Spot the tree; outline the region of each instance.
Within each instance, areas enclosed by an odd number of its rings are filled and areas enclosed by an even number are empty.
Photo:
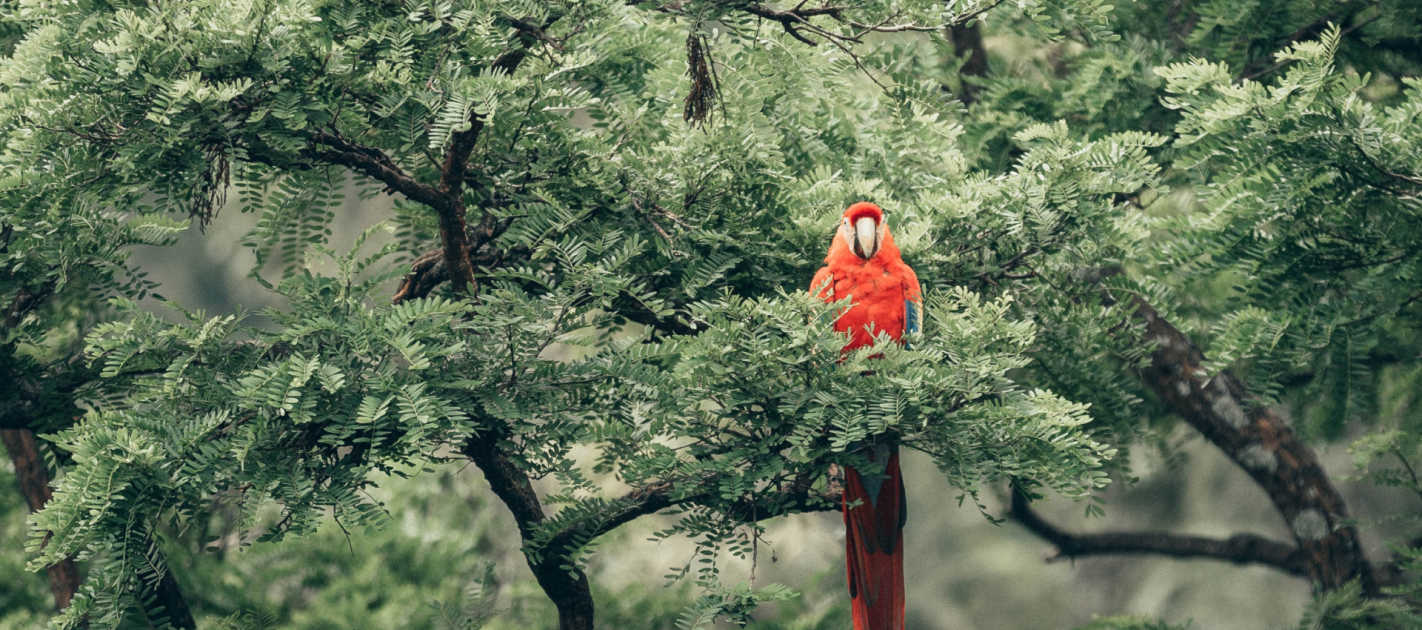
[[[1383,597],[1408,581],[1407,560],[1374,566],[1341,496],[1308,444],[1378,428],[1357,443],[1358,460],[1381,481],[1417,488],[1416,368],[1418,200],[1422,163],[1414,8],[1403,2],[1351,6],[1323,15],[1309,2],[1179,4],[1166,14],[1096,2],[856,3],[817,6],[730,2],[250,2],[12,4],[6,12],[3,129],[4,426],[16,462],[43,447],[60,477],[31,526],[32,570],[80,562],[88,575],[55,625],[195,624],[190,605],[164,556],[229,510],[242,538],[310,534],[327,514],[343,529],[379,520],[380,505],[364,493],[380,476],[454,458],[472,461],[517,522],[524,557],[565,629],[594,626],[593,588],[581,567],[597,539],[641,516],[673,509],[681,518],[661,535],[696,539],[699,558],[683,570],[703,592],[685,619],[740,618],[790,590],[720,584],[718,554],[752,555],[764,518],[836,507],[828,466],[858,462],[857,445],[882,435],[933,456],[949,484],[969,496],[1011,482],[1011,515],[1069,555],[1146,552],[1260,563],[1309,579],[1321,593],[1320,617],[1386,624],[1408,617],[1416,600]],[[1220,540],[1169,533],[1073,534],[1035,514],[1028,501],[1046,490],[1080,498],[1129,473],[1131,448],[1178,417],[1242,467],[1292,528],[1290,542],[1244,534]],[[929,322],[907,351],[887,344],[841,361],[828,307],[803,294],[839,208],[862,197],[888,208],[898,241],[926,285]],[[133,245],[162,245],[227,206],[259,217],[244,242],[258,255],[252,274],[287,304],[255,315],[204,315],[168,302],[166,320],[142,301],[159,288],[128,262]],[[340,253],[325,243],[348,186],[394,199],[394,214]],[[1053,53],[999,74],[988,43],[995,34],[1044,43]],[[1296,432],[1279,411],[1290,404],[1308,413]]]

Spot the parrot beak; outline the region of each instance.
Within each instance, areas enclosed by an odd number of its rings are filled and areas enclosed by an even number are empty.
[[[878,226],[872,217],[862,216],[854,222],[854,238],[852,242],[852,248],[855,254],[865,260],[872,258],[877,251],[879,245],[878,238]]]

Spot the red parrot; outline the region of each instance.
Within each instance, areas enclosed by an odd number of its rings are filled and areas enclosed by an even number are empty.
[[[869,202],[857,202],[847,208],[821,268],[812,281],[811,292],[829,302],[849,298],[852,305],[835,321],[834,329],[851,334],[843,352],[870,345],[881,331],[900,343],[905,332],[918,331],[923,311],[920,286],[914,272],[904,263],[892,237],[881,208]],[[867,446],[867,455],[878,469],[861,471],[847,466],[841,509],[846,528],[846,564],[854,630],[903,630],[905,625],[902,530],[907,518],[905,493],[900,471],[897,444],[875,443]]]

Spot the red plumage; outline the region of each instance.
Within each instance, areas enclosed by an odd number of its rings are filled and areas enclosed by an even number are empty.
[[[834,329],[851,334],[843,352],[873,344],[874,337],[882,331],[898,342],[921,316],[921,290],[915,274],[902,260],[879,206],[859,201],[846,209],[824,263],[811,282],[811,292],[829,302],[849,298],[851,306],[836,320]],[[846,567],[854,630],[903,630],[905,622],[902,529],[908,515],[896,444],[870,444],[862,446],[877,470],[860,471],[848,466],[846,470],[842,509],[846,530]],[[860,219],[872,219],[872,227]]]

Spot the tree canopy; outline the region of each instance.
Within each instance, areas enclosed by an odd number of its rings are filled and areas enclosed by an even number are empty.
[[[723,562],[754,555],[766,518],[837,508],[829,467],[862,461],[865,440],[892,439],[932,457],[949,492],[977,500],[1011,487],[1010,515],[1069,555],[1152,553],[1263,564],[1310,581],[1320,598],[1305,620],[1362,627],[1417,623],[1417,553],[1402,539],[1389,557],[1372,556],[1315,445],[1348,440],[1362,476],[1418,492],[1422,220],[1422,9],[1409,2],[1105,3],[1099,0],[838,3],[330,1],[12,2],[0,3],[0,297],[5,305],[0,420],[17,474],[55,487],[33,506],[26,550],[31,571],[82,566],[84,579],[52,626],[191,625],[230,611],[196,602],[168,555],[230,536],[245,541],[310,536],[328,519],[353,532],[379,530],[394,499],[374,486],[470,461],[490,484],[485,508],[512,512],[528,565],[564,628],[593,628],[596,607],[584,563],[605,535],[646,514],[679,514],[658,536],[695,540],[683,624],[748,619],[761,602],[793,597],[793,588],[721,580]],[[1047,492],[1082,499],[1099,514],[1098,494],[1183,424],[1240,466],[1268,497],[1293,537],[1077,536],[1043,519],[1029,503]],[[887,342],[841,360],[834,310],[804,292],[842,207],[860,198],[879,203],[924,286],[928,319],[906,349]],[[218,213],[250,213],[251,277],[272,294],[271,307],[210,315],[170,299],[132,255],[224,218]],[[351,195],[393,207],[348,248],[330,242]]]

